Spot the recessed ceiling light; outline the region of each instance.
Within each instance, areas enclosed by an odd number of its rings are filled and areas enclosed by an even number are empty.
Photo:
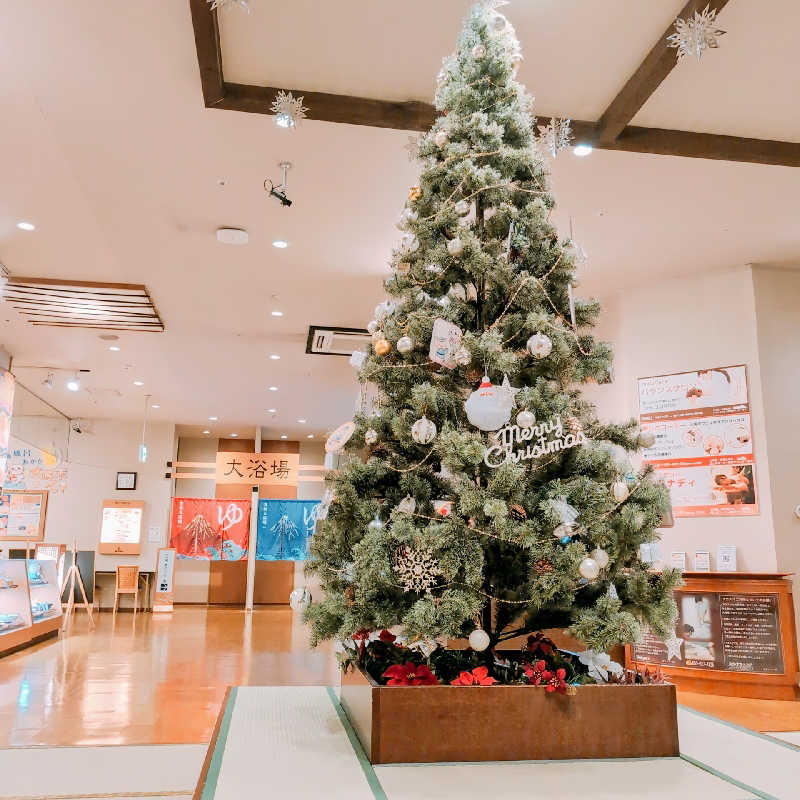
[[[270,386],[269,389],[269,391],[278,391],[278,387],[276,386]]]
[[[211,416],[207,419],[209,419],[209,421],[217,421],[218,419],[218,417],[216,416]]]
[[[276,354],[272,354],[268,357],[272,360],[278,360],[282,357],[280,355]]]
[[[576,145],[573,149],[573,154],[579,157],[584,157],[589,155],[593,150],[592,145],[585,143],[581,143]]]
[[[116,352],[120,351],[122,349],[118,346],[116,345],[112,345],[108,347],[109,351]]]
[[[312,439],[310,438],[314,438],[314,434],[309,434],[308,433],[307,438]]]
[[[272,414],[276,413],[277,410],[275,408],[267,409],[268,413],[272,413]]]
[[[27,231],[31,231],[35,230],[35,224],[25,221],[21,221],[17,223],[16,227],[22,230]]]
[[[297,420],[297,422],[302,424],[306,423],[307,420],[303,418],[301,418]]]
[[[203,430],[202,433],[207,435],[211,433],[211,431],[209,430]]]
[[[138,386],[143,386],[144,384],[144,382],[140,380],[134,380],[133,383],[133,385]]]
[[[77,375],[76,375],[66,381],[66,388],[70,391],[75,392],[79,391],[80,387],[80,381]]]
[[[238,437],[238,433],[232,433],[229,435],[233,438],[234,438]]]
[[[152,404],[151,407],[153,409],[159,409],[160,407],[160,405],[158,404]]]
[[[286,434],[282,434],[280,438],[286,440],[284,439],[288,439],[288,436]]]
[[[272,243],[273,246],[279,249],[284,249],[288,247],[288,242],[284,240],[274,240]]]
[[[275,317],[279,317],[283,316],[283,312],[278,310],[272,310],[271,315]]]

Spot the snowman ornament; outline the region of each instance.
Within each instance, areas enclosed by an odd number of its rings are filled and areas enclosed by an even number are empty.
[[[469,397],[465,403],[465,409],[469,422],[482,431],[497,431],[509,422],[516,395],[519,389],[512,388],[506,375],[501,386],[496,386],[492,384],[488,376],[484,375],[480,385]]]

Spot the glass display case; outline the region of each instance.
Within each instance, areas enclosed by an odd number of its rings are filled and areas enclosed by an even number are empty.
[[[32,621],[32,636],[36,637],[46,632],[57,629],[60,625],[61,609],[57,562],[51,559],[33,559],[26,561],[28,583],[30,594],[30,610]]]
[[[0,559],[0,652],[15,648],[31,639],[32,615],[27,574],[26,561],[18,559]]]

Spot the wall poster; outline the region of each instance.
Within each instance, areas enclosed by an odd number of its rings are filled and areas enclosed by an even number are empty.
[[[632,646],[632,660],[668,666],[755,673],[784,674],[779,609],[779,596],[775,594],[745,594],[714,592],[676,592],[675,597],[679,612],[675,638],[664,643],[649,632],[645,632],[642,641]]]
[[[52,452],[34,447],[12,438],[9,449],[3,488],[23,490],[45,490],[51,493],[63,494],[67,489],[68,468],[54,448]]]
[[[247,559],[251,504],[249,500],[208,499],[192,498],[173,498],[170,539],[170,547],[175,549],[178,559],[218,560],[242,561]]]
[[[260,560],[306,560],[308,556],[308,542],[314,531],[317,510],[320,500],[263,499],[259,501],[256,558]]]
[[[15,491],[3,491],[0,495],[0,540],[10,540],[39,542],[43,541],[44,537],[48,495],[46,491]]]
[[[638,388],[641,429],[655,434],[655,445],[643,452],[645,460],[654,466],[658,474],[670,490],[674,517],[741,516],[758,514],[751,419],[745,364],[638,379]]]

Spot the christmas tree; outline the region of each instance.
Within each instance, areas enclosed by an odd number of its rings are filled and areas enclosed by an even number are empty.
[[[669,498],[647,469],[633,470],[627,455],[653,443],[633,422],[603,425],[576,386],[610,380],[611,348],[590,335],[600,311],[598,302],[573,298],[574,274],[583,252],[572,240],[560,240],[549,218],[555,202],[549,191],[546,152],[563,144],[564,125],[556,120],[537,137],[531,99],[515,78],[522,55],[513,29],[496,1],[476,4],[467,20],[455,54],[444,60],[435,97],[438,119],[416,146],[423,170],[399,218],[403,236],[391,259],[392,275],[384,282],[388,296],[369,325],[374,341],[359,370],[360,382],[377,386],[380,412],[360,414],[328,443],[355,456],[329,480],[329,507],[313,538],[308,570],[318,575],[326,595],[305,611],[314,642],[398,626],[409,640],[469,636],[476,651],[529,632],[565,628],[595,651],[638,639],[644,623],[663,638],[674,634],[676,571],[653,572],[639,559],[640,544],[654,540]]]

